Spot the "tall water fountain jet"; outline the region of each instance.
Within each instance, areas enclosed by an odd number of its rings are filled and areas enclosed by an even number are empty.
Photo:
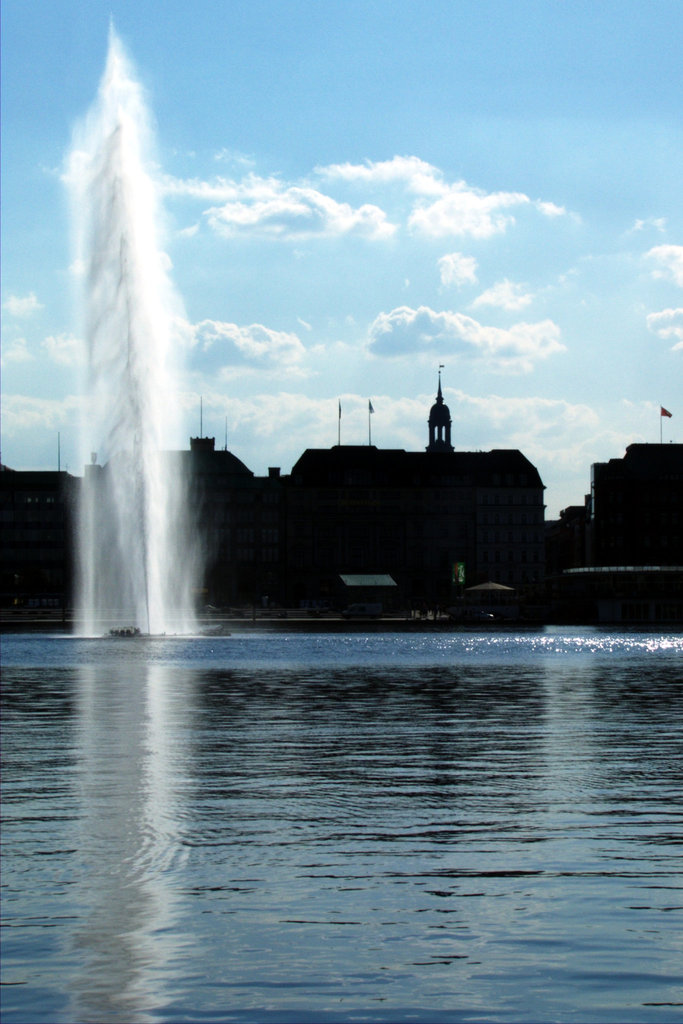
[[[79,626],[88,634],[101,632],[103,626],[132,626],[149,633],[186,632],[194,630],[192,603],[196,561],[189,542],[187,489],[181,453],[161,450],[178,446],[177,344],[173,329],[183,311],[168,276],[168,260],[161,246],[158,190],[149,169],[150,122],[139,84],[135,81],[118,37],[111,28],[107,63],[95,103],[76,133],[67,168],[74,213],[78,263],[83,275],[83,332],[86,339],[88,371],[83,432],[84,451],[98,454],[86,468],[79,520]]]

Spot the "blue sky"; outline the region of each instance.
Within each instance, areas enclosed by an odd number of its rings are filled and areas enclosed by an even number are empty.
[[[62,468],[81,473],[80,391],[83,364],[64,167],[74,127],[93,102],[104,67],[110,14],[144,88],[157,131],[154,177],[161,193],[172,279],[184,305],[183,348],[187,364],[175,400],[182,417],[179,445],[198,432],[201,397],[204,431],[228,447],[258,474],[277,464],[287,473],[304,448],[336,444],[338,400],[342,402],[341,443],[367,443],[368,398],[373,400],[372,441],[379,446],[423,450],[440,363],[456,449],[520,448],[540,469],[550,518],[589,491],[591,463],[620,456],[632,441],[659,441],[661,403],[674,414],[663,421],[664,441],[683,441],[683,4],[678,0],[591,2],[339,0],[197,1],[2,0],[2,462],[15,468],[56,468],[59,433]]]

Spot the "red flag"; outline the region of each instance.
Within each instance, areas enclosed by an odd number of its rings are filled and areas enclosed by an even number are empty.
[[[660,407],[660,416],[665,417],[671,418],[673,414],[663,407]]]

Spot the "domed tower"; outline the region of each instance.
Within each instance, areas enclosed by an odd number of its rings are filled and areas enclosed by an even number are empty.
[[[444,402],[441,386],[441,366],[438,372],[438,390],[435,404],[431,408],[428,422],[429,428],[429,443],[425,451],[432,452],[453,452],[451,441],[451,420],[449,408]]]

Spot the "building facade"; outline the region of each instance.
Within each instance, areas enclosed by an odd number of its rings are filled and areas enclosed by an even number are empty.
[[[205,594],[209,605],[272,604],[290,607],[342,607],[349,600],[342,579],[349,576],[390,577],[394,583],[384,598],[393,608],[448,607],[465,587],[492,580],[521,592],[540,586],[544,577],[544,488],[537,470],[520,451],[454,452],[451,440],[451,416],[444,402],[439,378],[438,392],[428,420],[429,438],[425,452],[379,449],[373,445],[307,449],[286,476],[271,467],[267,477],[256,477],[229,451],[216,451],[213,438],[193,438],[187,458],[193,486],[196,529],[201,532],[206,553]]]
[[[548,525],[547,542],[548,591],[557,616],[570,620],[662,625],[683,622],[683,444],[633,444],[627,448],[624,457],[592,465],[591,492],[585,499],[585,506],[566,509],[558,521]]]
[[[201,551],[204,570],[201,589],[206,603],[219,607],[280,601],[285,592],[286,570],[284,559],[284,539],[285,533],[283,479],[278,469],[271,469],[266,477],[257,477],[233,454],[226,450],[215,450],[215,438],[192,438],[189,452],[174,453],[181,459],[190,484],[191,515]]]
[[[288,566],[288,593],[291,603],[317,597],[334,601],[338,577],[345,573],[389,574],[398,585],[393,599],[403,607],[446,606],[467,586],[490,580],[521,590],[542,582],[544,574],[544,521],[543,486],[536,468],[518,451],[463,453],[427,450],[423,453],[339,445],[327,450],[308,450],[298,459],[286,484],[286,559]]]
[[[69,604],[72,596],[73,560],[73,542],[80,480],[63,471],[15,471],[3,466],[0,470],[0,563],[1,567],[0,598],[3,607],[26,608],[57,608]]]
[[[590,516],[592,554],[590,564],[594,566],[634,566],[683,564],[683,444],[631,444],[622,458],[594,464],[592,468]]]

